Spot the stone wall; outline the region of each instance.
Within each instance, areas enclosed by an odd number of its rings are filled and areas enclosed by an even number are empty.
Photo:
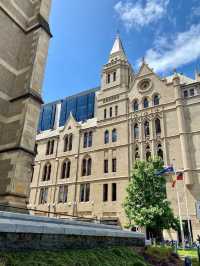
[[[81,236],[69,235],[56,235],[23,233],[0,233],[0,251],[11,251],[34,250],[51,250],[74,249],[83,249],[102,248],[116,246],[144,246],[144,241],[140,239],[136,238],[124,238],[104,236],[87,236],[79,235]]]
[[[0,0],[0,23],[1,27],[0,36],[1,41],[0,44],[0,203],[22,207],[26,207],[26,202],[29,195],[29,186],[32,175],[32,165],[35,153],[34,154],[35,139],[41,103],[42,103],[41,94],[41,90],[49,40],[51,36],[48,23],[48,17],[50,9],[51,0]]]
[[[40,217],[22,214],[17,214],[5,212],[0,212],[0,250],[41,250],[47,250],[74,249],[78,249],[115,246],[144,246],[145,240],[144,234],[122,230],[117,226],[110,226],[102,224],[93,223],[77,221],[71,219],[63,220],[54,218]]]

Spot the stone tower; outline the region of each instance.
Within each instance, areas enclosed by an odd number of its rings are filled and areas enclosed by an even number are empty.
[[[48,48],[49,40],[51,36],[48,21],[51,3],[51,0],[0,0],[0,98],[0,205],[0,210],[16,210],[11,207],[17,207],[26,208],[26,204],[29,193],[29,187],[32,176],[32,165],[35,153],[34,149],[35,145],[35,138],[40,110],[40,106],[42,102],[41,95],[41,90]],[[8,206],[3,208],[2,204]]]

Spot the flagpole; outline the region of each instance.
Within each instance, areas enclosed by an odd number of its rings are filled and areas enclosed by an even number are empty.
[[[180,228],[181,232],[182,244],[184,250],[185,248],[185,243],[184,234],[182,222],[181,212],[180,203],[179,194],[176,186],[175,185],[177,199],[178,207],[179,216]],[[173,165],[174,168],[175,178],[177,173],[176,174],[175,162]],[[174,162],[177,160],[173,159]]]
[[[178,205],[179,218],[180,226],[181,233],[182,243],[183,249],[185,249],[184,233],[183,228],[182,221],[181,212],[180,203],[179,194],[177,190],[177,188],[175,188],[176,190],[177,199]]]
[[[189,236],[190,239],[189,240],[190,245],[192,241],[192,236],[190,224],[190,219],[188,205],[187,194],[185,181],[184,174],[183,176],[184,190],[184,194],[186,206],[187,221],[188,226]]]

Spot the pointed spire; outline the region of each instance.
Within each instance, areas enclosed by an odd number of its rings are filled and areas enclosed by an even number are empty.
[[[123,46],[122,42],[120,38],[119,31],[117,31],[116,39],[115,40],[114,44],[110,53],[110,58],[112,58],[116,57],[123,60],[127,60]]]
[[[119,32],[117,32],[116,38],[112,49],[111,52],[111,54],[118,52],[124,52],[123,46],[119,35]]]

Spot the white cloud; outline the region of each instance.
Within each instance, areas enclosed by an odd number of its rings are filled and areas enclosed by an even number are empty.
[[[200,6],[194,6],[192,9],[192,14],[190,15],[195,16],[200,16]]]
[[[116,4],[114,8],[117,13],[118,13],[120,18],[123,22],[125,25],[127,29],[129,29],[133,27],[139,28],[147,25],[158,20],[163,17],[166,13],[167,6],[169,2],[169,0],[146,0],[145,5],[142,5],[141,1],[137,1],[134,5],[130,0],[125,3],[124,4],[121,0]]]
[[[152,67],[153,67],[155,71],[161,72],[182,66],[192,62],[196,60],[200,55],[200,24],[192,25],[188,31],[178,33],[174,36],[168,37],[162,37],[156,40],[153,48],[147,50],[145,57],[146,62]]]

